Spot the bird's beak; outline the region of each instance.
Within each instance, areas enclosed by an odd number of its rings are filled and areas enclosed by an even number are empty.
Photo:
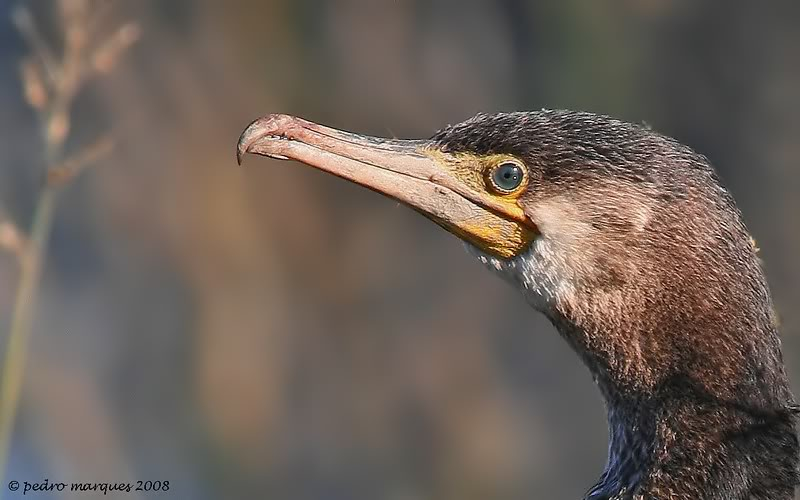
[[[517,203],[508,203],[474,187],[463,181],[455,170],[450,167],[445,154],[432,149],[429,141],[385,139],[354,134],[319,125],[293,116],[274,114],[257,119],[246,128],[240,137],[237,149],[237,160],[241,163],[244,154],[249,153],[280,159],[294,159],[385,195],[413,208],[451,232],[491,254],[502,257],[514,256],[535,237],[535,229]]]

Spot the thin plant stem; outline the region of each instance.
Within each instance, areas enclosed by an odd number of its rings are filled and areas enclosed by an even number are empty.
[[[0,485],[6,485],[4,479],[9,459],[14,425],[19,404],[38,293],[60,186],[71,180],[89,164],[108,153],[113,145],[111,138],[105,138],[64,162],[63,147],[70,130],[70,109],[74,98],[88,78],[96,74],[108,72],[122,53],[139,37],[138,24],[126,23],[91,54],[89,48],[89,34],[92,17],[85,5],[77,3],[77,10],[70,10],[69,0],[61,0],[57,5],[61,7],[61,29],[64,41],[63,55],[57,60],[39,31],[33,17],[25,7],[18,7],[11,16],[21,35],[27,42],[40,67],[23,65],[23,84],[28,102],[38,113],[41,119],[40,128],[46,155],[43,183],[34,211],[30,229],[23,248],[18,257],[20,273],[1,373],[0,394]],[[0,486],[0,499],[5,488]],[[47,76],[46,82],[40,75]]]
[[[57,191],[53,187],[45,185],[35,207],[30,233],[29,245],[20,260],[20,278],[15,298],[10,331],[5,353],[2,374],[2,385],[0,389],[0,486],[5,484],[4,478],[11,445],[11,441],[20,395],[26,363],[29,340],[43,264],[56,204]],[[0,491],[0,499],[2,495],[3,487]]]

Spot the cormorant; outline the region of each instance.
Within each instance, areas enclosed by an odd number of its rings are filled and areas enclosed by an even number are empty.
[[[238,142],[238,161],[246,153],[297,160],[356,183],[408,205],[464,241],[481,262],[516,286],[534,308],[545,314],[589,368],[606,402],[610,435],[608,462],[600,480],[587,492],[586,499],[790,499],[798,482],[798,441],[794,426],[798,409],[788,386],[770,293],[753,242],[730,193],[722,185],[706,158],[676,141],[643,127],[587,112],[543,111],[478,115],[462,123],[448,126],[427,140],[382,139],[344,132],[287,115],[268,115],[249,124]]]

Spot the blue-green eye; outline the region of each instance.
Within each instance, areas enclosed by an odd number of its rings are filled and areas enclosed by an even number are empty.
[[[510,162],[505,162],[495,166],[491,173],[491,183],[496,190],[504,194],[510,193],[517,189],[522,183],[524,177],[524,173],[522,167],[516,163]]]

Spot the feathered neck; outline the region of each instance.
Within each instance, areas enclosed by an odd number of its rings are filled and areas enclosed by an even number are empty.
[[[735,307],[746,302],[734,293],[728,293],[728,308],[702,310],[696,306],[711,289],[702,283],[672,296],[670,290],[629,290],[622,299],[614,301],[599,287],[580,288],[562,277],[565,273],[543,259],[545,242],[538,242],[524,255],[506,262],[471,249],[483,263],[522,290],[529,303],[546,315],[588,367],[607,404],[610,441],[606,468],[597,484],[587,494],[586,499],[623,499],[680,498],[734,500],[755,499],[791,500],[798,481],[798,442],[795,430],[796,413],[784,368],[768,295],[762,296],[764,304],[751,300],[748,307]],[[752,289],[765,291],[763,277],[757,269]],[[625,309],[613,309],[616,303]]]
[[[584,358],[606,402],[610,440],[606,467],[601,477],[585,498],[590,500],[672,498],[735,500],[756,499],[791,500],[800,478],[798,471],[798,441],[795,428],[798,409],[786,396],[790,392],[782,370],[770,380],[773,385],[766,393],[759,390],[761,384],[734,383],[737,391],[732,397],[722,397],[709,391],[707,384],[679,371],[662,378],[655,386],[645,389],[620,380],[604,356],[585,350],[591,336],[577,331],[574,324],[558,317],[550,317],[560,332]]]
[[[661,400],[630,400],[607,396],[610,443],[606,469],[598,482],[584,497],[591,500],[612,499],[686,498],[699,499],[750,499],[791,500],[797,480],[797,442],[792,412],[789,408],[771,413],[721,402],[702,394],[686,380],[677,379],[663,387],[664,395]]]

